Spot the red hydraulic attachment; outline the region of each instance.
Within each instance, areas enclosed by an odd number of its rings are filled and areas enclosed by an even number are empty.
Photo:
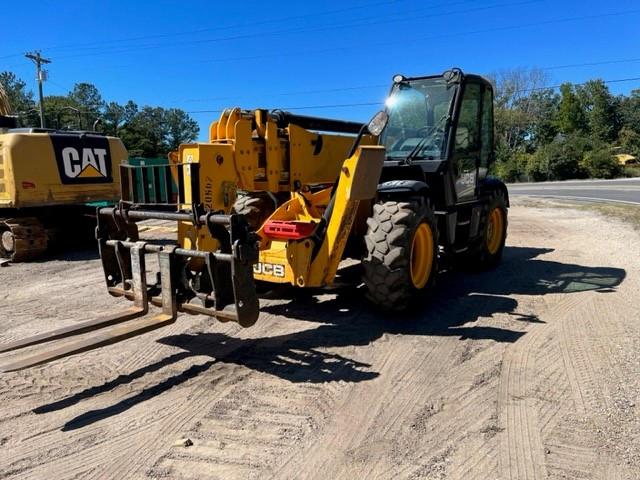
[[[309,222],[293,221],[269,220],[263,225],[263,233],[267,236],[274,239],[295,240],[306,238],[310,236],[314,233],[317,224]]]

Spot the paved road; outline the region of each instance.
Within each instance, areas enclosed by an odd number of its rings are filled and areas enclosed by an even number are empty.
[[[595,180],[554,182],[509,184],[508,186],[511,195],[521,195],[556,198],[585,202],[608,202],[640,205],[640,178],[633,179]]]

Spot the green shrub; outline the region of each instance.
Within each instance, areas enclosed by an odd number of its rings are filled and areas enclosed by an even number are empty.
[[[640,133],[634,130],[629,127],[623,127],[619,133],[618,141],[618,145],[620,146],[623,153],[628,153],[635,156],[640,156]]]
[[[526,165],[526,173],[530,180],[535,181],[544,181],[549,179],[548,157],[544,151],[546,147],[542,147],[533,154],[529,156]]]
[[[622,175],[623,169],[619,164],[617,160],[612,154],[610,148],[602,148],[592,151],[586,152],[581,163],[582,168],[587,172],[590,178],[597,178],[610,179]]]
[[[518,152],[511,155],[500,158],[495,164],[495,169],[494,171],[496,176],[506,182],[516,182],[523,179],[521,178],[526,175],[528,162],[531,155],[523,152]]]
[[[625,166],[623,170],[623,175],[626,177],[631,178],[640,177],[640,166]]]
[[[531,157],[527,165],[527,173],[531,179],[535,181],[548,180],[562,180],[584,178],[588,177],[588,172],[582,167],[581,163],[585,153],[591,150],[592,146],[589,140],[583,137],[575,135],[565,137],[554,140],[552,143],[540,147]]]

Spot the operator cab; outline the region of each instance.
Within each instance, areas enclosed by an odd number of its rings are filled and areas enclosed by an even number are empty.
[[[463,74],[460,69],[451,69],[438,76],[408,78],[397,74],[386,103],[389,122],[380,137],[380,142],[387,149],[385,166],[389,176],[394,176],[395,167],[413,167],[416,179],[424,181],[433,189],[444,195],[436,195],[444,200],[444,205],[437,205],[441,208],[476,200],[478,183],[486,176],[489,165],[493,158],[493,90],[491,84],[480,76]],[[404,173],[399,178],[406,177],[406,168]]]
[[[4,130],[5,129],[12,129],[17,127],[17,120],[14,116],[0,115],[0,129]]]

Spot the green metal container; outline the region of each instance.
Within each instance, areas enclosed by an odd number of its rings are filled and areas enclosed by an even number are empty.
[[[172,199],[172,193],[177,191],[175,181],[171,179],[170,191],[166,192],[166,183],[164,180],[167,175],[167,171],[169,163],[167,158],[156,158],[130,157],[127,164],[138,167],[144,167],[145,172],[144,176],[139,174],[135,176],[135,181],[136,197],[154,200],[154,203],[164,203],[159,199]]]

